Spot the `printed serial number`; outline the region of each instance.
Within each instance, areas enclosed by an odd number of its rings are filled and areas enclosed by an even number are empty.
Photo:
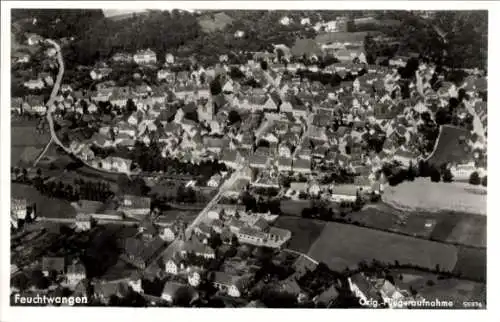
[[[483,308],[483,304],[481,302],[469,301],[464,301],[463,304],[464,308]]]

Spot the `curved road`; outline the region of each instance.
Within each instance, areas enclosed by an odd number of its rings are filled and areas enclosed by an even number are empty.
[[[49,145],[54,142],[59,146],[67,153],[76,157],[86,166],[93,169],[103,172],[115,174],[123,173],[121,172],[109,171],[102,169],[96,168],[80,158],[73,153],[70,148],[66,147],[59,139],[56,134],[54,127],[54,121],[52,117],[53,108],[53,104],[56,97],[59,91],[64,73],[64,62],[60,46],[54,41],[50,39],[44,40],[55,47],[57,54],[57,58],[59,66],[58,74],[48,102],[46,103],[47,109],[46,117],[49,124],[50,131],[51,135],[51,139],[38,158],[34,161],[34,167],[44,155],[48,149]],[[125,173],[130,179],[132,173]]]
[[[64,73],[64,63],[62,55],[60,46],[54,41],[50,39],[46,39],[45,41],[55,47],[57,54],[57,58],[59,66],[58,74],[55,82],[49,99],[46,104],[47,110],[46,116],[48,121],[51,134],[51,139],[34,163],[34,167],[40,161],[47,151],[51,143],[54,142],[58,145],[65,151],[71,155],[71,150],[63,145],[61,141],[57,137],[54,128],[54,123],[52,117],[51,110],[55,99],[59,91]]]
[[[47,119],[49,123],[52,138],[56,144],[60,146],[63,150],[70,154],[72,154],[71,150],[63,145],[61,141],[58,138],[55,132],[54,128],[54,124],[52,116],[52,107],[56,96],[59,91],[62,80],[64,73],[64,63],[62,55],[60,46],[54,41],[50,39],[46,39],[47,42],[51,44],[56,48],[57,54],[57,58],[59,65],[59,70],[55,84],[49,100],[47,103]]]

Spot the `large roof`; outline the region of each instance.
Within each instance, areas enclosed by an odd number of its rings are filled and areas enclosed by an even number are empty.
[[[320,34],[316,36],[315,41],[319,44],[325,44],[337,42],[363,42],[368,32],[337,32],[333,33],[326,33]],[[370,34],[374,34],[371,31]]]
[[[294,45],[291,49],[291,51],[292,55],[297,56],[301,56],[305,54],[308,55],[319,55],[322,53],[320,48],[315,40],[311,39],[297,39]]]

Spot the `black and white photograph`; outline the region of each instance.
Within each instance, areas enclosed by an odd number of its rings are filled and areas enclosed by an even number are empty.
[[[2,206],[11,214],[2,216],[3,271],[2,298],[11,309],[27,310],[31,307],[91,307],[103,310],[123,308],[162,308],[168,320],[169,308],[265,309],[304,309],[308,315],[323,309],[396,310],[483,310],[499,304],[487,300],[488,73],[489,24],[493,18],[488,8],[448,8],[384,9],[317,4],[299,8],[283,1],[268,9],[265,2],[235,2],[227,9],[215,2],[205,4],[185,2],[176,7],[126,2],[51,5],[43,0],[25,7],[21,1],[2,11],[2,110],[2,181]],[[10,184],[6,167],[10,162]]]

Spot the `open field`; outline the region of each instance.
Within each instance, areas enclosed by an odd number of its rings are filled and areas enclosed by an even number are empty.
[[[471,159],[471,152],[466,150],[468,148],[466,143],[460,143],[460,137],[467,138],[469,133],[465,129],[447,125],[443,125],[440,129],[440,131],[434,151],[428,158],[429,163],[439,166],[444,163],[465,161]]]
[[[313,203],[309,200],[293,200],[289,199],[287,200],[281,200],[280,207],[281,211],[285,214],[295,216],[301,216],[302,214],[302,210],[305,208],[311,207]]]
[[[438,219],[437,215],[433,213],[418,212],[412,213],[402,211],[382,203],[366,206],[363,210],[348,214],[347,218],[349,218],[354,222],[359,222],[362,226],[399,233],[401,234],[430,239],[432,233],[434,229],[435,224]]]
[[[301,217],[284,216],[280,216],[275,223],[274,226],[281,228],[290,230],[292,233],[291,239],[287,248],[304,253],[307,253],[312,244],[313,244],[320,235],[326,223],[318,220],[301,218]]]
[[[348,214],[346,218],[350,219],[354,222],[359,222],[362,226],[412,236],[443,242],[475,247],[486,247],[486,217],[481,215],[472,214],[463,212],[457,212],[445,210],[437,212],[421,211],[404,211],[396,209],[384,203],[369,205],[360,211]]]
[[[308,254],[317,261],[322,261],[334,270],[342,270],[347,267],[354,268],[363,260],[369,262],[373,259],[386,263],[393,264],[396,260],[401,264],[412,264],[431,269],[439,265],[442,270],[453,271],[457,260],[457,250],[455,246],[443,244],[385,232],[354,226],[330,222],[326,225],[317,241],[312,246]]]
[[[482,247],[486,247],[487,240],[486,233],[486,218],[478,216],[472,217],[472,216],[459,222],[452,231],[447,240],[448,241],[454,243],[465,244]]]
[[[25,125],[17,125],[11,127],[11,146],[44,146],[50,139],[50,134],[48,131],[41,134],[36,131],[36,124],[29,124]]]
[[[478,249],[463,247],[458,247],[458,253],[457,262],[453,272],[458,273],[465,277],[470,277],[476,279],[480,279],[486,281],[487,269],[487,259],[486,261],[487,254],[486,249]]]
[[[42,151],[44,147],[24,146],[13,146],[11,149],[11,165],[14,166],[26,167],[34,165],[33,163]]]
[[[437,212],[447,210],[477,214],[486,215],[487,195],[475,193],[469,190],[470,186],[464,183],[456,183],[432,182],[426,178],[419,178],[412,182],[404,182],[397,186],[393,187],[388,187],[384,192],[383,197],[383,201],[394,207],[405,210]],[[486,190],[485,186],[479,189]]]
[[[11,163],[13,166],[18,165],[24,165],[31,164],[36,158],[43,148],[50,140],[50,133],[47,132],[42,134],[36,132],[36,123],[27,121],[27,124],[17,125],[11,125]]]
[[[76,216],[76,212],[69,202],[61,199],[51,198],[42,195],[33,187],[27,185],[12,183],[11,186],[11,196],[15,198],[26,198],[29,204],[35,203],[36,205],[37,216],[46,217],[67,218],[71,218]]]
[[[486,247],[487,242],[486,237],[486,224],[487,220],[485,216],[462,213],[444,213],[438,220],[436,225],[431,235],[431,239],[441,241],[476,247]]]

